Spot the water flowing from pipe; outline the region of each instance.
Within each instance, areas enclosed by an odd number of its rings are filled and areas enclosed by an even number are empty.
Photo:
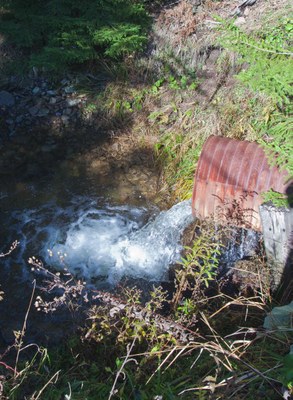
[[[89,279],[93,278],[114,286],[123,277],[142,278],[152,281],[161,281],[167,279],[169,266],[179,260],[182,247],[180,240],[183,230],[192,222],[191,201],[184,201],[174,206],[169,210],[158,213],[158,209],[149,210],[143,207],[117,206],[98,202],[87,198],[77,197],[72,200],[70,205],[64,208],[50,203],[35,209],[23,210],[13,214],[14,225],[12,229],[14,236],[21,242],[17,262],[34,255],[39,256],[45,261],[46,265],[61,269],[65,266],[73,273]]]

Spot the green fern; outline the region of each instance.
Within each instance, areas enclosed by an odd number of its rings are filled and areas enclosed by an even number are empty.
[[[147,39],[147,31],[150,20],[142,2],[129,0],[86,0],[82,1],[74,0],[33,0],[9,0],[5,7],[6,12],[0,15],[0,32],[16,46],[25,50],[29,57],[29,65],[43,67],[54,70],[63,69],[73,64],[81,64],[87,61],[108,57],[113,58],[120,58],[127,54],[141,50]]]
[[[101,46],[105,45],[106,49],[104,52],[105,55],[114,58],[119,57],[124,54],[131,53],[141,49],[147,40],[146,36],[142,34],[142,30],[138,25],[128,24],[121,24],[111,27],[104,27],[93,34],[93,40],[95,45],[99,45]]]

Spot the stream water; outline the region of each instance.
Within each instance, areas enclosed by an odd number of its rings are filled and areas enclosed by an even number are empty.
[[[185,201],[176,205],[169,210],[160,213],[156,207],[150,205],[146,206],[114,205],[102,198],[93,198],[89,196],[72,195],[71,199],[61,206],[55,199],[37,207],[11,211],[7,223],[9,230],[7,237],[11,243],[16,238],[20,243],[14,254],[3,261],[8,269],[11,264],[11,260],[18,264],[24,273],[27,259],[33,255],[43,260],[46,265],[59,269],[65,266],[73,273],[89,280],[94,279],[96,283],[107,283],[112,286],[118,283],[122,277],[140,278],[157,281],[166,280],[169,265],[179,260],[182,247],[180,243],[180,237],[184,228],[192,222],[191,207],[191,201]]]
[[[181,202],[167,211],[160,211],[158,207],[139,195],[139,188],[133,188],[134,195],[127,205],[117,201],[117,189],[113,180],[99,181],[96,177],[73,174],[69,172],[60,171],[48,179],[41,178],[34,182],[16,180],[1,187],[0,196],[1,214],[0,250],[4,252],[14,240],[19,241],[19,245],[9,256],[1,258],[0,283],[4,294],[4,300],[0,302],[0,348],[2,339],[5,345],[13,339],[13,331],[21,328],[31,293],[32,282],[35,277],[27,261],[29,257],[34,256],[41,259],[49,269],[66,267],[73,273],[95,284],[99,288],[113,288],[123,278],[127,277],[133,280],[160,282],[168,279],[169,266],[180,260],[182,246],[180,241],[183,230],[192,222],[191,201]],[[254,233],[241,233],[240,241],[231,242],[223,261],[228,264],[246,256],[256,244],[257,238]],[[54,337],[59,328],[61,337],[64,332],[65,322],[60,323],[60,315],[57,325],[52,318],[46,321],[32,312],[32,327],[29,334],[31,338],[37,337],[42,329]],[[70,325],[70,319],[66,322]]]
[[[16,240],[20,243],[10,255],[0,258],[0,288],[4,293],[4,300],[0,302],[0,348],[2,338],[5,345],[13,340],[13,331],[20,329],[27,307],[32,290],[32,282],[36,277],[27,261],[29,257],[34,256],[42,260],[49,269],[67,267],[75,274],[93,283],[98,287],[110,289],[125,277],[142,280],[160,282],[168,279],[169,265],[179,260],[182,247],[180,239],[183,230],[192,220],[190,201],[183,202],[166,211],[162,212],[144,196],[140,196],[139,187],[132,187],[133,194],[127,205],[120,201],[117,186],[117,176],[100,179],[96,176],[64,170],[55,171],[50,178],[40,177],[32,182],[16,179],[2,185],[0,189],[0,245],[0,253],[8,250],[11,243]],[[31,330],[28,326],[30,338],[35,338],[42,329],[55,336],[58,329],[64,330],[64,323],[54,323],[54,317],[45,321],[31,311]],[[120,184],[119,190],[124,190]]]

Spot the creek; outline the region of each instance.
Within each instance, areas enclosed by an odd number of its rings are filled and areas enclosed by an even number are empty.
[[[100,180],[97,175],[78,174],[66,169],[57,169],[50,177],[39,177],[32,182],[19,179],[12,180],[1,187],[0,197],[1,249],[7,248],[15,240],[19,241],[17,248],[8,256],[1,259],[0,281],[4,296],[4,300],[0,302],[0,348],[2,340],[4,346],[13,340],[13,331],[21,329],[22,324],[32,290],[32,282],[36,277],[27,261],[29,257],[34,256],[42,260],[46,266],[58,269],[66,267],[75,275],[79,276],[101,289],[113,288],[125,277],[142,282],[148,287],[148,282],[157,282],[168,281],[169,266],[179,261],[182,248],[180,241],[183,231],[193,220],[191,209],[191,201],[184,201],[163,212],[146,197],[140,195],[139,186],[133,188],[134,195],[128,199],[128,203],[118,201],[119,195],[116,183],[119,177]],[[37,342],[42,330],[49,336],[62,337],[66,326],[70,329],[71,320],[63,315],[42,318],[39,313],[32,312],[28,336]],[[231,240],[224,257],[224,263],[228,264],[249,255],[257,240],[253,233],[241,231],[240,240]],[[139,182],[143,187],[148,182]],[[123,191],[123,184],[119,189]]]
[[[122,179],[116,174],[107,177],[89,173],[80,165],[75,165],[75,169],[56,167],[50,176],[40,176],[29,181],[17,177],[2,184],[0,191],[0,218],[1,230],[0,234],[1,252],[5,252],[16,239],[19,243],[17,248],[9,255],[1,259],[0,281],[1,289],[4,293],[4,300],[0,302],[0,347],[13,341],[13,331],[21,329],[24,317],[32,291],[32,281],[37,277],[28,263],[28,258],[34,256],[43,261],[46,266],[58,269],[66,266],[73,273],[100,288],[108,289],[115,286],[125,277],[136,280],[157,282],[168,280],[169,265],[179,260],[182,247],[180,240],[183,229],[192,222],[190,202],[184,202],[174,206],[171,210],[162,212],[149,198],[141,194],[140,189],[149,183],[142,180],[131,185],[121,184]],[[66,325],[69,329],[70,319],[63,315],[55,316],[44,316],[31,310],[28,331],[29,339],[37,341],[43,330],[48,336],[62,337]],[[125,205],[125,191],[128,195]]]

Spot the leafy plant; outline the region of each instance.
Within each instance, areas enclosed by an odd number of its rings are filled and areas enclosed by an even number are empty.
[[[84,112],[89,113],[95,112],[97,109],[97,105],[93,103],[91,103],[87,104],[84,108]]]
[[[277,207],[287,207],[290,205],[290,201],[292,201],[292,199],[288,198],[286,195],[276,192],[271,189],[272,190],[270,190],[266,192],[261,195],[264,202],[271,202]]]
[[[150,91],[152,94],[156,94],[160,91],[159,90],[162,86],[165,80],[166,79],[162,78],[158,80],[157,80],[152,86],[150,90]]]
[[[215,230],[208,226],[203,224],[201,227],[197,227],[198,234],[194,240],[191,247],[185,247],[186,252],[180,263],[180,267],[175,270],[175,282],[176,290],[172,300],[173,308],[176,309],[187,290],[188,290],[192,293],[191,298],[197,298],[203,286],[207,289],[210,284],[215,278],[217,274],[217,268],[219,261],[220,250],[221,246],[218,235]],[[183,312],[194,307],[190,302],[184,303],[180,307]],[[217,241],[215,238],[217,235]]]

